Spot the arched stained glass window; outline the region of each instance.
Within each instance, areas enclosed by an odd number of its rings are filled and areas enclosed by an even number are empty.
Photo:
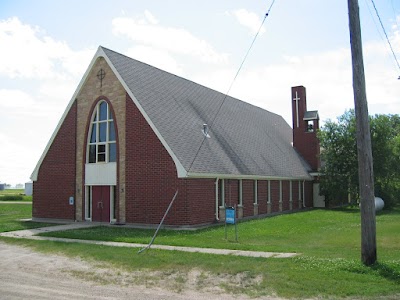
[[[88,150],[87,163],[99,163],[116,162],[116,135],[115,126],[111,110],[107,102],[105,101],[100,101],[94,110],[88,138]]]

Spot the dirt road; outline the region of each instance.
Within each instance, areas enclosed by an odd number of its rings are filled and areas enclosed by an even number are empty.
[[[156,282],[145,274],[138,274],[126,273],[103,266],[97,266],[81,260],[54,255],[47,255],[34,252],[31,249],[0,242],[0,299],[147,299],[197,299],[202,300],[219,299],[223,300],[234,299],[249,299],[244,296],[234,296],[223,293],[220,289],[210,287],[199,291],[187,284],[181,289],[164,280]],[[179,292],[174,292],[177,288]]]

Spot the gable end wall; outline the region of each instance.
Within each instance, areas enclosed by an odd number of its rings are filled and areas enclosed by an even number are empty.
[[[75,102],[72,106],[58,132],[45,157],[40,167],[37,180],[33,184],[33,207],[32,214],[33,218],[69,219],[74,221],[74,205],[69,205],[69,197],[75,197],[75,159],[76,137],[76,120],[77,106]]]

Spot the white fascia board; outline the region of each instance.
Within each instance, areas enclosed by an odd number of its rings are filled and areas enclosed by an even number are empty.
[[[88,67],[81,80],[79,84],[65,110],[51,137],[42,154],[35,168],[30,177],[31,181],[36,181],[37,179],[39,170],[42,163],[49,149],[58,133],[58,132],[62,125],[74,102],[82,87],[86,81],[88,75],[96,61],[98,57],[102,56],[105,54],[101,55],[102,51],[103,52],[101,48],[99,47],[96,53]]]
[[[137,99],[133,94],[126,83],[116,69],[110,60],[101,48],[99,48],[99,52],[101,51],[102,55],[118,79],[138,109],[152,129],[155,134],[169,154],[174,161],[177,172],[177,178],[183,178],[187,177],[187,172],[177,157],[163,137],[149,117]]]
[[[310,174],[309,172],[310,176],[317,177],[323,175],[323,173],[319,172],[310,172]]]
[[[229,174],[223,174],[201,173],[188,173],[187,177],[190,178],[209,178],[230,179],[240,179],[261,180],[292,180],[313,181],[313,179],[311,176],[305,177],[306,176],[300,177],[302,176],[296,177],[285,177],[273,176],[251,175]]]

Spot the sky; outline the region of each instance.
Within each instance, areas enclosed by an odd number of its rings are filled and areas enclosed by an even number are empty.
[[[0,182],[14,185],[30,181],[30,176],[97,49],[100,45],[224,93],[233,82],[229,95],[280,115],[291,125],[291,86],[306,86],[308,110],[318,110],[322,124],[328,120],[335,120],[347,110],[354,107],[347,0],[276,0],[237,78],[233,79],[261,23],[273,0],[186,0],[146,0],[84,0],[0,0]],[[371,0],[359,0],[368,106],[370,114],[399,114],[400,71],[375,12]],[[400,59],[400,0],[375,0],[376,8],[396,56]]]

